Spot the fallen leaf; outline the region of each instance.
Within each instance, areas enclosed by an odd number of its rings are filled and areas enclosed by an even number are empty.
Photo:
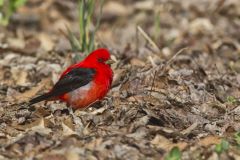
[[[219,144],[221,142],[221,138],[217,136],[207,136],[207,137],[200,139],[198,144],[202,146],[208,147],[207,146],[215,144]]]
[[[61,123],[63,131],[61,132],[63,132],[63,136],[65,136],[76,135],[77,133],[71,129],[71,128],[62,122],[62,125]]]
[[[38,37],[41,42],[41,46],[44,50],[48,51],[52,51],[53,49],[55,44],[54,43],[50,36],[44,33],[42,33],[38,35]]]
[[[130,15],[128,14],[132,11],[126,6],[125,6],[122,4],[118,2],[114,1],[110,1],[104,5],[103,10],[103,18],[106,19],[111,19],[122,16],[125,16]]]
[[[154,5],[155,5],[153,0],[150,0],[146,1],[140,1],[135,3],[134,6],[135,9],[145,11],[152,11],[153,7],[154,9]]]
[[[43,118],[41,118],[38,125],[34,126],[28,130],[30,130],[41,134],[47,135],[53,131],[49,128],[47,128],[45,127],[45,123]]]
[[[16,67],[12,67],[11,70],[12,76],[15,81],[17,85],[24,86],[27,84],[27,78],[28,74],[27,71],[22,69],[23,68]]]
[[[15,99],[19,100],[21,102],[27,101],[29,98],[32,98],[38,95],[36,94],[43,89],[46,85],[50,83],[50,79],[48,77],[47,79],[43,79],[38,85],[39,86],[34,87],[27,91],[23,93],[21,93],[15,96]]]
[[[172,143],[171,141],[163,136],[159,135],[156,135],[154,139],[151,142],[151,144],[155,145],[157,148],[166,149],[168,151],[169,151],[175,146],[179,147],[180,150],[182,150],[187,147],[188,144],[185,142]]]

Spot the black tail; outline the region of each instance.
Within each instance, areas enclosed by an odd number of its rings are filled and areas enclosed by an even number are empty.
[[[36,103],[40,102],[44,100],[47,100],[51,98],[51,94],[47,93],[42,95],[41,95],[30,100],[28,104],[29,106]]]

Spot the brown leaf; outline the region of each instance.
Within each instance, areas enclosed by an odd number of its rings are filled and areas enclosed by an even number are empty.
[[[44,79],[35,87],[34,87],[27,91],[23,93],[18,94],[20,95],[15,96],[15,99],[20,100],[18,101],[23,102],[29,99],[30,98],[32,98],[36,96],[38,92],[42,90],[44,87],[50,83],[50,79],[46,78],[48,79]]]
[[[22,69],[22,68],[17,67],[13,67],[12,66],[11,71],[13,78],[15,81],[17,85],[24,86],[26,85],[27,79],[28,74],[27,71]]]
[[[77,134],[73,129],[68,126],[67,126],[63,121],[61,125],[62,125],[63,132],[63,136],[77,135],[75,134]]]
[[[151,144],[155,145],[158,148],[164,149],[168,151],[170,150],[175,146],[176,146],[180,148],[180,150],[182,150],[187,147],[187,143],[186,142],[182,142],[174,143],[172,142],[168,139],[160,135],[156,135],[154,139],[151,142]]]
[[[214,144],[219,144],[221,142],[221,138],[217,136],[207,136],[207,137],[200,139],[199,144],[198,142],[199,145],[207,147],[208,146]]]
[[[129,14],[131,11],[128,7],[121,4],[121,3],[114,1],[110,1],[104,5],[103,10],[103,19],[110,19],[122,16],[126,16],[129,15]]]

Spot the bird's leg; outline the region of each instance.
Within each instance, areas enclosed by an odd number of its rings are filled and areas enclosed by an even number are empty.
[[[84,110],[82,111],[85,111],[94,104],[100,101],[98,100],[97,100],[93,102],[86,107],[82,109]]]
[[[74,123],[76,124],[77,122],[78,117],[73,113],[75,113],[75,109],[74,108],[73,109],[71,105],[67,104],[68,112],[69,110],[69,116],[70,114],[72,118]]]
[[[74,124],[76,124],[75,118],[76,120],[76,115],[75,115],[72,107],[68,104],[67,105],[68,111],[70,116],[72,117]]]
[[[67,104],[67,109],[69,113],[69,116],[70,114],[73,118],[74,114],[75,110],[74,111],[70,104]]]
[[[68,110],[70,115],[73,117],[75,116],[74,113],[73,108],[70,106],[68,106]]]

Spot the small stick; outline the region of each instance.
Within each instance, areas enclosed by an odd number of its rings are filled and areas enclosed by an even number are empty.
[[[167,67],[171,64],[173,60],[185,50],[188,50],[190,48],[186,47],[181,49],[176,53],[168,60],[166,64],[163,68],[163,71],[161,75],[163,75],[166,71]],[[153,79],[151,86],[150,94],[151,94],[153,90],[152,91],[156,77],[157,74],[159,70],[158,70],[156,71],[155,71]]]
[[[159,52],[160,52],[160,50],[158,46],[156,44],[147,34],[140,26],[137,26],[137,29],[146,40]]]
[[[176,53],[169,59],[164,67],[164,71],[165,71],[167,67],[171,64],[173,60],[185,50],[188,50],[190,48],[186,47],[181,49]]]
[[[150,92],[150,96],[152,93],[154,84],[156,77],[156,75],[158,71],[155,71],[153,79],[151,86]]]
[[[136,53],[139,53],[139,32],[137,26],[136,29]]]

